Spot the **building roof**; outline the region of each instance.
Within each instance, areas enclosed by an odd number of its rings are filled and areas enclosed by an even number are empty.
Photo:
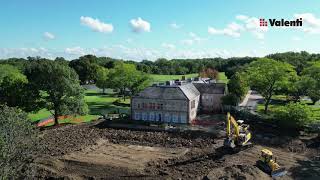
[[[193,85],[194,85],[202,95],[204,93],[209,94],[225,94],[226,90],[226,84],[224,83],[194,83]]]
[[[187,84],[178,85],[164,86],[152,86],[145,89],[136,95],[135,97],[138,97],[152,99],[172,99],[191,100],[200,95],[200,93],[195,86],[191,83],[187,83]]]

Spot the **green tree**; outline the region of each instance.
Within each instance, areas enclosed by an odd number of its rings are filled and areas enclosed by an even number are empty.
[[[69,64],[69,66],[73,68],[77,73],[82,84],[87,84],[96,81],[97,70],[99,66],[98,66],[97,62],[98,58],[96,56],[92,55],[86,55],[79,58],[80,59],[72,60]]]
[[[221,100],[223,105],[237,106],[239,102],[239,97],[238,97],[234,94],[230,93],[232,94],[228,94],[222,97]]]
[[[229,93],[234,94],[239,100],[239,101],[245,96],[249,89],[249,86],[246,78],[245,75],[238,72],[231,77],[231,78],[228,83],[228,87]]]
[[[78,76],[75,71],[68,66],[53,61],[47,60],[37,60],[31,62],[25,73],[28,79],[30,88],[41,95],[41,98],[35,101],[40,101],[43,103],[43,107],[51,111],[54,117],[55,125],[59,124],[58,123],[58,117],[62,115],[71,114],[83,114],[87,113],[88,109],[86,104],[84,101],[84,90],[79,83]]]
[[[271,99],[275,92],[283,88],[286,88],[289,84],[289,80],[296,76],[297,76],[293,66],[287,63],[273,60],[271,59],[263,58],[253,62],[246,68],[246,73],[250,87],[258,92],[263,96],[265,101],[265,105],[264,112],[267,113],[269,104]]]
[[[320,98],[320,61],[312,63],[310,67],[305,68],[303,72],[302,71],[304,81],[306,82],[307,91],[307,95],[309,96],[313,103],[314,105]]]
[[[288,128],[301,128],[305,125],[311,122],[312,111],[311,111],[310,107],[304,104],[300,103],[293,103],[291,102],[285,106],[279,107],[274,113],[275,118],[277,119],[280,124],[281,125]]]
[[[149,80],[149,76],[141,72],[136,69],[135,65],[131,64],[127,64],[122,62],[117,62],[114,69],[110,70],[110,75],[111,87],[115,89],[120,89],[120,94],[124,95],[123,96],[124,101],[126,98],[127,92],[130,92],[131,94],[135,93],[144,88],[148,85]]]
[[[97,71],[97,77],[96,86],[101,89],[103,90],[103,94],[105,94],[105,89],[110,85],[109,78],[109,70],[106,68],[100,66]]]
[[[10,65],[3,64],[0,64],[0,104],[6,104],[11,107],[18,106],[24,109],[27,106],[25,105],[23,96],[25,92],[25,87],[28,82],[27,79],[17,68]]]
[[[4,105],[0,105],[0,179],[23,179],[26,177],[29,167],[30,163],[33,159],[35,154],[37,151],[36,147],[37,137],[37,131],[33,127],[30,120],[27,118],[27,114],[16,108],[10,107]]]

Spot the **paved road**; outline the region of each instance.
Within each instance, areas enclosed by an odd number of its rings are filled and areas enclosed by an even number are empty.
[[[257,91],[252,91],[250,90],[246,96],[242,103],[239,104],[240,107],[244,107],[248,108],[251,112],[255,112],[257,109],[258,103],[261,102],[259,103],[263,102],[263,97],[256,92]]]

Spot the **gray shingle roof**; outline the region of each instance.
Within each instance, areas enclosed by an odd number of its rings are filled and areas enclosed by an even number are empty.
[[[226,91],[226,84],[224,83],[208,83],[210,84],[204,83],[194,83],[193,85],[196,87],[201,94],[205,93],[210,94],[224,94]]]
[[[200,93],[197,89],[192,83],[190,83],[183,85],[179,86],[179,87],[187,97],[190,100],[194,99],[195,97],[200,95]]]
[[[149,87],[145,89],[136,95],[135,97],[139,97],[151,99],[178,99],[185,100],[187,99],[191,100],[200,95],[200,92],[196,89],[194,85],[190,83],[186,84],[185,84],[178,86],[172,85],[174,86],[155,86]]]

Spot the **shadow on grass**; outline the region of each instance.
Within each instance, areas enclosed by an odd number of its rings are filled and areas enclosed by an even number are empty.
[[[105,114],[111,112],[118,112],[118,111],[122,113],[127,112],[129,111],[127,107],[116,106],[111,103],[107,103],[87,102],[87,104],[89,107],[89,114],[94,115],[100,115]]]
[[[105,94],[98,92],[88,92],[84,94],[87,96],[91,96],[106,97],[114,97],[114,94],[109,94],[105,93]]]

